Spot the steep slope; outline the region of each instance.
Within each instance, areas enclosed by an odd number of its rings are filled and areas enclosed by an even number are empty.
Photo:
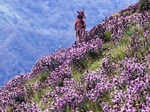
[[[87,0],[82,1],[76,0],[70,0],[72,1],[64,0],[37,0],[35,4],[35,0],[22,1],[20,0],[0,0],[0,62],[1,60],[0,67],[0,87],[6,83],[7,81],[11,79],[18,74],[22,73],[28,73],[36,60],[43,56],[48,55],[53,52],[57,49],[63,46],[64,48],[71,46],[75,39],[75,35],[73,25],[74,20],[76,17],[76,11],[83,8],[85,9],[87,17],[86,19],[88,24],[87,25],[88,30],[97,24],[100,23],[103,18],[110,15],[115,12],[121,9],[126,7],[130,4],[134,3],[138,0],[128,0],[124,1],[120,0],[111,0],[101,1],[97,0],[93,1]],[[105,7],[106,4],[110,7]]]
[[[88,112],[86,111],[95,112],[120,112],[129,111],[133,112],[142,111],[149,111],[150,93],[150,54],[149,56],[150,48],[150,11],[138,12],[134,11],[136,4],[135,6],[131,6],[127,9],[119,12],[113,15],[107,19],[101,24],[96,26],[88,32],[87,41],[79,44],[74,44],[69,48],[65,49],[61,49],[49,56],[45,56],[38,60],[33,68],[29,74],[23,74],[15,78],[7,83],[0,91],[0,110],[8,112],[16,111],[27,112],[51,112],[55,111],[66,112]]]

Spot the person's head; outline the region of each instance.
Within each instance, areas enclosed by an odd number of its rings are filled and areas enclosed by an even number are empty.
[[[77,17],[80,19],[86,18],[85,13],[84,15],[84,10],[80,10],[82,11],[77,11],[78,15]]]

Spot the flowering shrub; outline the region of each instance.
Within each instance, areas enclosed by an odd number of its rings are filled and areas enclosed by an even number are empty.
[[[114,72],[115,66],[114,62],[113,64],[111,58],[112,57],[105,57],[102,62],[102,70],[105,74],[110,75]]]
[[[138,10],[139,9],[141,11],[150,9],[150,4],[149,0],[139,0]]]
[[[132,59],[127,59],[123,61],[120,63],[122,67],[121,69],[122,73],[121,75],[122,75],[128,79],[129,80],[133,80],[140,76],[144,76],[145,72],[145,66],[137,62],[136,61],[134,58]]]
[[[104,33],[105,35],[106,41],[110,41],[111,39],[111,32],[108,31]]]
[[[111,83],[108,81],[108,78],[106,74],[100,73],[93,73],[85,75],[84,79],[85,81],[86,95],[88,98],[90,100],[94,102],[96,102],[100,96],[101,98],[105,93],[105,92],[109,91],[112,87]]]

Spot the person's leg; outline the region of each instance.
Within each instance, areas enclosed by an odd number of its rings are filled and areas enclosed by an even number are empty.
[[[78,30],[77,33],[77,38],[76,36],[77,42],[78,44],[80,40],[80,30]]]
[[[83,30],[83,41],[87,40],[86,39],[86,33],[84,28]]]
[[[81,41],[85,41],[85,29],[82,29],[81,32]]]
[[[82,42],[83,41],[83,37],[82,34],[82,32],[83,34],[82,29],[80,29],[79,38],[79,42]]]

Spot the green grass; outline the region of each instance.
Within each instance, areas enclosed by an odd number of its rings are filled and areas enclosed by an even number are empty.
[[[116,46],[111,43],[113,42],[109,43],[108,43],[104,46],[106,47],[110,47],[110,49],[106,51],[105,51],[108,56],[108,54],[114,59],[112,60],[119,61],[125,58],[126,54],[126,51],[129,45],[130,39],[128,36],[124,36],[124,37],[121,38],[123,39],[119,40],[120,42],[119,41],[119,45]]]
[[[67,104],[66,111],[67,112],[72,112],[72,110]]]
[[[96,70],[98,67],[99,69],[100,64],[102,60],[102,57],[101,57],[96,60],[89,62],[90,61],[86,61],[90,63],[87,63],[87,65],[86,69],[90,72]],[[79,70],[72,67],[72,73],[73,77],[76,81],[80,81],[81,77],[83,77],[85,73],[86,72],[82,72],[78,71]]]
[[[132,57],[133,55],[137,54],[137,58],[140,62],[141,59],[141,63],[143,61],[142,57],[145,57],[148,53],[150,50],[150,46],[148,42],[147,44],[147,41],[145,37],[144,36],[144,31],[143,27],[138,24],[137,24],[133,26],[132,26],[128,29],[126,30],[125,34],[126,36],[131,37],[132,36],[131,35],[135,34],[135,35],[138,40],[139,42],[140,40],[140,45],[136,50],[132,49],[129,49],[128,52],[128,56]],[[148,40],[150,40],[149,35],[147,37]],[[150,23],[148,22],[145,24],[149,25]],[[130,42],[131,40],[131,38],[130,38]]]
[[[7,112],[13,112],[13,110],[14,108],[10,106],[7,106]]]
[[[141,27],[138,25],[134,25],[136,26],[132,26],[127,29],[124,34],[122,38],[121,39],[120,41],[119,39],[119,45],[115,46],[111,44],[107,47],[111,47],[112,49],[108,52],[112,57],[115,61],[119,61],[124,59],[126,55],[126,50],[127,52],[129,45],[130,47],[131,36],[137,31],[143,32],[141,31],[143,31]]]
[[[110,41],[111,39],[111,35],[112,33],[108,31],[104,32],[104,33],[106,40],[106,41]]]
[[[125,57],[125,52],[127,48],[127,46],[125,45],[121,45],[117,47],[113,49],[112,49],[110,53],[113,59],[118,61],[124,59]]]
[[[72,74],[73,78],[77,81],[80,81],[81,77],[83,77],[85,73],[85,69],[86,70],[90,71],[88,72],[96,70],[99,66],[102,59],[102,56],[100,54],[94,53],[93,54],[91,53],[89,54],[87,54],[85,58],[83,59],[85,60],[82,60],[78,63],[80,63],[85,67],[83,68],[86,68],[81,71],[79,66],[76,66],[76,68],[73,64],[71,67],[72,69]]]
[[[83,75],[83,73],[80,73],[77,69],[73,68],[72,69],[72,74],[73,78],[77,81],[81,81],[80,80]]]
[[[122,13],[122,15],[125,15],[123,16],[128,15],[129,15],[133,14],[134,10],[128,10]]]
[[[43,105],[41,101],[42,97],[48,93],[48,92],[52,90],[50,86],[47,86],[47,87],[41,90],[36,93],[34,93],[33,102],[34,100],[37,104],[39,108],[40,107],[43,111],[44,109],[47,105]]]
[[[126,30],[124,33],[124,35],[130,36],[134,34],[136,31],[136,27],[135,26],[131,26],[127,29]]]
[[[35,82],[40,80],[41,82],[45,82],[43,81],[47,79],[46,78],[50,75],[49,72],[43,72],[39,74],[36,74],[38,75],[33,78],[28,80],[25,84],[27,86],[32,86],[30,85],[35,84]]]
[[[44,82],[50,74],[47,72],[43,72],[45,73],[40,74],[40,79],[38,79],[42,82]]]
[[[139,34],[143,34],[144,30],[143,27],[138,24],[133,25],[129,26],[130,27],[126,29],[124,33],[124,36],[129,36],[129,37],[138,32]]]
[[[81,111],[86,111],[84,110],[89,111],[98,112],[102,112],[102,108],[100,103],[93,102],[87,99],[81,104],[83,105],[80,105]]]
[[[46,105],[42,105],[41,100],[42,96],[43,96],[50,91],[51,91],[51,87],[50,86],[46,86],[44,89],[34,92],[36,91],[33,91],[31,92],[29,100],[30,100],[34,101],[42,110],[45,106]],[[49,75],[49,72],[41,72],[40,74],[36,74],[38,75],[34,77],[35,78],[30,79],[25,83],[25,87],[28,88],[32,85],[35,85],[37,81],[41,81],[39,82],[43,83]]]
[[[98,58],[98,59],[88,66],[88,70],[89,72],[92,71],[97,70],[95,69],[99,68],[100,65],[103,57],[102,56]]]
[[[138,9],[140,11],[149,10],[150,9],[149,5],[149,1],[147,0],[139,0]]]

